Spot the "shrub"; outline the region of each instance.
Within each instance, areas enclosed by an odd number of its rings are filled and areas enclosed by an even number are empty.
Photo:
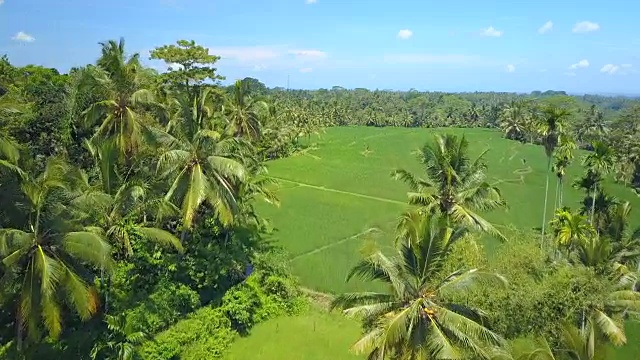
[[[177,323],[167,330],[157,335],[153,340],[145,342],[139,350],[142,359],[155,360],[162,360],[178,358],[188,359],[188,357],[182,356],[183,352],[193,355],[192,344],[197,349],[206,350],[209,355],[198,359],[216,358],[221,356],[237,334],[231,328],[231,322],[220,309],[216,309],[209,307],[205,307],[191,314],[188,318]],[[190,357],[195,360],[198,357]]]
[[[132,309],[125,312],[130,322],[137,328],[144,329],[148,333],[155,333],[175,323],[185,315],[197,309],[200,305],[199,294],[183,284],[162,281],[155,287],[155,291],[150,294],[142,303]]]
[[[486,313],[489,327],[509,339],[531,336],[543,335],[553,343],[559,338],[560,324],[562,319],[576,320],[582,309],[601,303],[610,285],[608,281],[599,277],[590,269],[580,266],[571,265],[565,262],[554,263],[546,252],[540,248],[539,239],[525,235],[514,238],[501,246],[488,265],[489,270],[503,275],[509,282],[506,287],[481,287],[460,295],[450,300],[479,309]]]

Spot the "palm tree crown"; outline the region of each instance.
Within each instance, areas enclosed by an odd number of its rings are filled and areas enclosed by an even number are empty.
[[[402,180],[409,185],[411,192],[408,193],[410,204],[418,206],[418,212],[432,214],[439,213],[458,224],[475,228],[493,235],[501,239],[505,238],[496,228],[474,211],[485,211],[507,206],[498,188],[486,182],[486,165],[484,161],[485,150],[472,161],[468,154],[468,142],[464,136],[447,135],[443,136],[436,135],[433,142],[427,143],[419,154],[420,162],[425,166],[426,178],[418,178],[405,170],[395,170],[391,175],[396,179]]]
[[[365,324],[373,324],[354,346],[356,352],[369,354],[369,359],[401,358],[408,359],[440,358],[453,359],[469,358],[471,354],[488,359],[488,346],[501,344],[503,339],[479,323],[481,319],[478,311],[459,304],[450,304],[442,298],[448,293],[466,290],[479,280],[493,281],[501,284],[505,281],[498,275],[487,274],[476,269],[456,271],[450,274],[442,274],[444,261],[451,245],[465,236],[466,230],[460,227],[448,228],[446,219],[433,216],[413,218],[414,236],[409,236],[398,244],[395,256],[389,257],[378,251],[365,258],[351,270],[347,278],[358,276],[366,280],[377,280],[385,284],[390,291],[384,293],[372,292],[342,294],[335,299],[332,306],[343,308],[346,315],[362,317]]]
[[[25,326],[32,340],[39,338],[39,324],[43,323],[50,336],[56,338],[62,330],[62,306],[65,302],[85,320],[98,310],[98,297],[96,291],[81,275],[86,273],[82,263],[108,270],[111,266],[110,247],[103,237],[84,229],[78,222],[71,220],[69,209],[61,202],[70,187],[69,175],[72,171],[69,166],[58,160],[53,159],[48,162],[43,173],[36,177],[27,177],[22,184],[22,192],[30,207],[27,224],[23,228],[0,229],[0,255],[6,270],[2,278],[3,288],[15,282],[21,282],[21,290],[18,296],[17,305],[18,341],[22,338],[21,331]],[[61,297],[66,294],[66,301]]]

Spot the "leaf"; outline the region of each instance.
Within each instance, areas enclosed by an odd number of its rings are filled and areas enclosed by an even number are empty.
[[[38,272],[38,276],[41,285],[40,294],[40,304],[42,311],[42,317],[51,337],[57,338],[62,330],[62,318],[60,308],[55,299],[57,287],[63,275],[63,268],[58,262],[47,255],[41,246],[37,246],[36,251],[33,256],[35,260],[35,268]]]
[[[181,253],[184,251],[184,250],[180,241],[178,238],[169,232],[158,228],[150,227],[136,227],[136,230],[149,240],[153,241],[165,246],[172,246]]]
[[[107,243],[103,237],[95,233],[83,231],[81,232],[71,232],[64,235],[62,242],[63,247],[68,253],[77,258],[90,264],[102,269],[109,270],[112,268],[113,262],[111,255],[111,246]]]

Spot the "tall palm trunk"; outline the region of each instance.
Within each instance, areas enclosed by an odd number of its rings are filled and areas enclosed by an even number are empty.
[[[541,247],[542,245],[545,237],[546,217],[546,211],[548,203],[548,196],[549,182],[551,163],[551,158],[549,155],[548,157],[547,172],[545,190],[544,206],[543,211],[542,228]]]
[[[563,204],[563,177],[560,177],[559,180],[560,184],[559,195],[559,207],[562,208]]]
[[[560,205],[559,204],[560,183],[560,179],[558,177],[556,184],[555,194],[554,199],[554,211],[558,209]]]
[[[590,217],[590,224],[592,224],[593,225],[595,209],[595,202],[597,191],[597,184],[598,183],[594,184],[594,188],[592,196],[591,212]]]

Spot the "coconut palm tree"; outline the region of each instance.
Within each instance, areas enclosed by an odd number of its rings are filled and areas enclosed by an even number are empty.
[[[243,137],[247,137],[254,140],[260,137],[261,133],[261,113],[266,112],[268,108],[267,104],[263,101],[256,100],[248,95],[248,83],[242,80],[239,80],[234,83],[233,93],[224,106],[224,112],[236,136]]]
[[[170,204],[163,203],[158,199],[149,199],[149,185],[142,181],[122,179],[116,168],[117,163],[118,151],[113,141],[107,141],[95,146],[87,142],[87,147],[94,158],[100,179],[100,185],[91,185],[86,176],[83,176],[79,195],[73,201],[74,206],[81,211],[83,221],[93,224],[92,230],[98,232],[110,241],[118,250],[119,255],[129,256],[133,255],[132,239],[139,237],[167,246],[171,246],[181,252],[183,249],[179,239],[167,231],[148,223],[146,219],[152,207],[157,211],[158,207],[162,206],[166,209],[171,209]]]
[[[20,290],[16,300],[16,323],[18,343],[22,341],[24,328],[32,340],[39,340],[42,324],[50,336],[55,339],[62,330],[62,320],[63,308],[65,304],[84,320],[89,318],[98,310],[98,295],[86,277],[91,275],[83,264],[106,270],[110,269],[112,263],[110,246],[103,237],[91,231],[87,231],[71,217],[71,213],[65,205],[64,200],[73,183],[68,175],[74,172],[69,166],[60,160],[53,159],[48,161],[42,174],[36,177],[25,177],[21,187],[25,202],[30,207],[23,227],[0,229],[0,255],[6,270],[2,278],[2,288],[7,288],[13,284],[19,284]]]
[[[591,152],[583,158],[583,165],[587,167],[588,170],[595,174],[600,178],[606,175],[612,169],[613,163],[613,152],[609,146],[603,142],[598,141],[592,144],[593,151]],[[590,220],[593,224],[594,217],[596,197],[598,190],[598,182],[594,182],[593,187],[592,200],[590,216]]]
[[[466,231],[458,227],[452,228],[447,225],[447,219],[431,216],[414,218],[414,235],[408,236],[397,244],[397,253],[391,258],[379,251],[373,252],[353,268],[347,276],[347,280],[355,276],[368,280],[382,281],[388,288],[387,292],[348,293],[337,296],[331,306],[344,309],[345,314],[352,317],[361,317],[368,330],[353,347],[356,352],[367,354],[369,359],[401,358],[408,359],[440,358],[451,359],[466,359],[472,355],[482,358],[489,358],[490,346],[502,345],[503,339],[482,325],[480,312],[460,304],[452,304],[443,299],[443,295],[466,290],[480,280],[504,284],[504,279],[497,275],[485,273],[476,269],[455,271],[452,275],[442,273],[445,258],[451,245],[463,238]]]
[[[20,146],[4,129],[5,122],[10,122],[13,116],[23,114],[26,110],[26,106],[20,101],[23,99],[18,99],[12,94],[18,90],[11,92],[12,95],[6,94],[0,96],[0,166],[18,173],[18,174],[22,175],[22,171],[18,166],[18,162],[20,158]]]
[[[91,355],[91,359],[120,360],[131,360],[135,358],[136,354],[136,347],[149,337],[145,332],[135,330],[124,314],[120,314],[116,316],[110,315],[105,315],[105,320],[109,333],[106,341],[96,344],[92,350]]]
[[[493,235],[501,239],[505,239],[503,235],[490,223],[475,211],[485,211],[507,206],[498,188],[486,182],[486,166],[484,159],[485,151],[472,160],[469,156],[468,151],[469,142],[462,136],[448,135],[442,136],[436,135],[433,142],[425,144],[418,156],[426,171],[426,178],[418,178],[405,170],[399,169],[392,172],[392,177],[405,182],[410,187],[409,198],[409,204],[417,206],[420,213],[425,214],[440,214],[446,217],[452,223],[470,227]]]
[[[546,218],[548,199],[549,180],[551,169],[551,163],[555,149],[557,148],[560,135],[564,133],[564,121],[570,114],[567,110],[556,106],[548,105],[543,108],[539,119],[538,120],[538,133],[541,137],[547,159],[547,172],[545,190],[542,225],[542,239],[544,241],[546,224]]]
[[[170,179],[171,185],[165,196],[166,201],[180,203],[183,225],[187,229],[191,227],[194,216],[200,205],[206,202],[213,207],[222,223],[226,225],[230,224],[237,209],[237,191],[239,183],[245,180],[246,170],[242,160],[250,151],[250,144],[241,139],[234,137],[229,129],[214,130],[212,120],[202,107],[194,106],[192,110],[182,112],[187,115],[180,124],[184,125],[173,130],[161,152],[156,171],[163,178]],[[200,98],[208,96],[206,90],[201,90],[193,102],[197,104],[204,101]],[[184,127],[194,128],[195,132],[184,131]]]
[[[99,126],[91,140],[93,143],[110,138],[115,139],[121,155],[126,159],[131,157],[151,134],[146,122],[136,110],[156,105],[153,94],[150,90],[144,87],[144,72],[137,53],[127,58],[124,47],[124,38],[119,41],[111,40],[105,43],[99,43],[102,47],[102,56],[98,59],[96,67],[90,67],[87,71],[87,75],[81,85],[82,88],[88,88],[104,96],[102,100],[91,105],[84,113],[86,126]]]
[[[522,140],[524,136],[526,122],[529,121],[530,115],[528,107],[529,103],[525,100],[513,100],[502,109],[499,114],[500,126],[505,134],[506,138],[511,139]]]

